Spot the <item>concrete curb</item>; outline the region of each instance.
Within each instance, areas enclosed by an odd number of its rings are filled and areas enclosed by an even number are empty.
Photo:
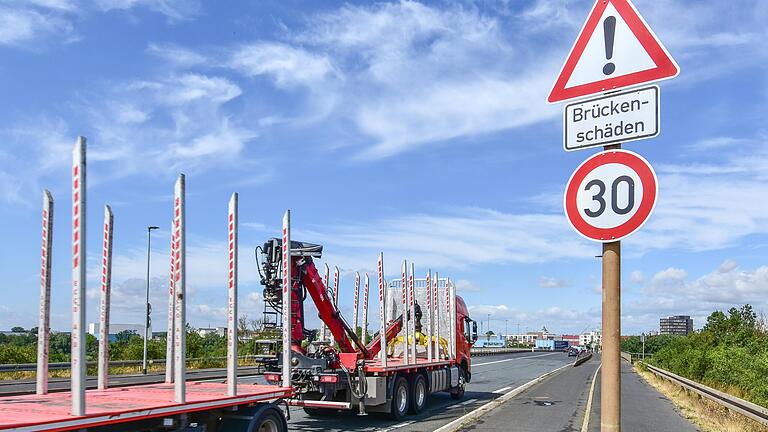
[[[495,399],[435,430],[434,432],[454,432],[459,430],[464,423],[478,419],[479,417],[501,405],[536,384],[550,377],[560,371],[568,367],[572,367],[572,364],[567,364],[544,374],[510,391],[499,398]]]

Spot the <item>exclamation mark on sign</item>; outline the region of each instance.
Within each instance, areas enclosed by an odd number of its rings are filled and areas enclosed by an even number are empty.
[[[606,59],[611,60],[613,56],[614,41],[615,33],[616,19],[614,16],[610,16],[605,19],[603,24],[604,28],[605,44]],[[615,65],[611,62],[604,64],[603,71],[605,75],[611,75],[615,70]]]

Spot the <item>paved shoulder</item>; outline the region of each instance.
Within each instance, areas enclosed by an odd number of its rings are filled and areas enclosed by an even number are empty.
[[[621,427],[623,431],[642,432],[658,432],[662,431],[687,432],[695,432],[699,430],[681,415],[672,402],[647,383],[636,373],[628,363],[622,361],[621,372]],[[600,432],[600,385],[599,376],[595,391],[589,428],[589,432]]]
[[[593,359],[578,367],[569,367],[489,412],[475,423],[464,428],[464,431],[541,431],[559,431],[566,432],[579,431],[586,407],[586,402],[592,379],[599,363]]]

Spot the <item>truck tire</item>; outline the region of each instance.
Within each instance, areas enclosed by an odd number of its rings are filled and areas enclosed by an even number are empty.
[[[259,416],[253,421],[253,428],[250,432],[287,432],[287,428],[284,419],[280,413],[273,409],[266,409],[259,414]]]
[[[426,405],[427,395],[427,384],[425,376],[421,374],[414,375],[411,383],[410,394],[411,397],[409,411],[412,414],[417,414],[421,413]]]
[[[465,393],[466,381],[464,368],[459,367],[459,382],[457,387],[451,390],[450,394],[453,400],[459,400],[463,399]]]
[[[397,377],[394,385],[389,416],[394,420],[400,420],[405,417],[408,412],[410,395],[408,383],[405,377]]]

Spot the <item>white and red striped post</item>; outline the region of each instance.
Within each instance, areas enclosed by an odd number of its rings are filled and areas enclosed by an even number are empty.
[[[439,320],[440,316],[440,311],[438,299],[439,285],[439,273],[435,271],[435,277],[433,283],[434,287],[432,293],[433,296],[432,300],[434,328],[435,341],[435,345],[434,352],[436,361],[441,359],[439,340],[440,342],[440,324]]]
[[[171,245],[169,282],[168,289],[169,294],[168,299],[168,319],[167,324],[166,347],[165,383],[172,383],[174,380],[174,361],[175,307],[175,294],[174,289],[175,281],[176,243],[175,230],[174,226],[175,216],[171,225]]]
[[[282,387],[291,387],[291,358],[292,354],[291,345],[291,336],[292,332],[291,328],[292,278],[291,239],[291,227],[290,210],[286,210],[283,220],[282,253],[283,274],[282,279],[282,343],[283,347],[282,358]]]
[[[48,361],[49,355],[50,321],[51,263],[53,224],[53,197],[49,191],[45,190],[43,194],[42,225],[41,266],[39,318],[37,348],[36,393],[40,395],[48,393]]]
[[[358,322],[359,312],[359,298],[360,280],[360,276],[359,272],[355,272],[354,296],[354,300],[353,305],[354,311],[353,316],[354,332],[357,333],[358,326],[359,320]]]
[[[387,360],[386,321],[386,284],[384,279],[383,258],[383,252],[381,252],[378,261],[378,272],[380,316],[380,330],[379,335],[381,348],[380,351],[381,368],[387,368]]]
[[[363,306],[362,320],[361,337],[364,343],[367,347],[368,323],[368,304],[370,283],[369,276],[366,272],[365,274],[364,283]]]
[[[409,310],[410,320],[410,330],[413,337],[413,343],[410,344],[411,352],[411,357],[414,363],[418,363],[416,355],[416,344],[417,346],[416,336],[415,304],[415,292],[414,281],[415,267],[412,261],[408,281]]]
[[[334,268],[334,276],[332,292],[333,304],[336,311],[338,312],[339,308],[338,304],[339,288],[339,269],[336,265]],[[330,337],[332,345],[335,345],[335,338],[331,333]]]
[[[432,353],[433,349],[432,336],[432,315],[431,300],[432,296],[431,269],[429,269],[426,276],[426,308],[424,308],[424,312],[423,317],[426,318],[427,326],[427,357],[429,362],[431,362],[433,357]]]
[[[173,226],[175,241],[174,288],[175,302],[174,321],[174,400],[178,403],[184,403],[186,398],[186,315],[185,304],[186,300],[185,291],[186,282],[185,263],[186,259],[185,244],[185,174],[180,174],[175,184],[174,193],[174,217]]]
[[[403,363],[407,365],[409,362],[409,335],[408,292],[407,262],[405,259],[402,265],[401,278],[402,308],[403,332],[404,336],[403,347]]]
[[[328,264],[324,264],[325,270],[323,277],[323,284],[324,294],[328,296],[329,286],[329,280],[330,270]],[[321,342],[327,342],[327,327],[325,323],[321,323],[320,332],[320,336],[319,338]]]
[[[86,157],[86,139],[80,135],[76,141],[73,152],[72,179],[72,318],[71,345],[71,414],[75,416],[81,416],[85,414],[85,399],[86,359],[85,330],[86,306],[85,302],[86,282]]]
[[[110,299],[111,287],[112,263],[113,227],[114,218],[110,206],[106,205],[104,211],[104,223],[102,265],[100,309],[99,332],[98,367],[97,378],[97,386],[99,390],[105,390],[108,386],[109,344]]]
[[[448,277],[447,282],[448,315],[451,329],[450,332],[450,345],[449,350],[451,359],[455,359],[456,357],[457,329],[455,295],[455,288]]]
[[[227,354],[227,391],[229,396],[237,396],[237,345],[238,341],[237,334],[237,306],[238,284],[238,194],[233,193],[229,202],[228,209],[228,307],[227,311],[228,315],[228,326],[227,333],[228,337]]]

